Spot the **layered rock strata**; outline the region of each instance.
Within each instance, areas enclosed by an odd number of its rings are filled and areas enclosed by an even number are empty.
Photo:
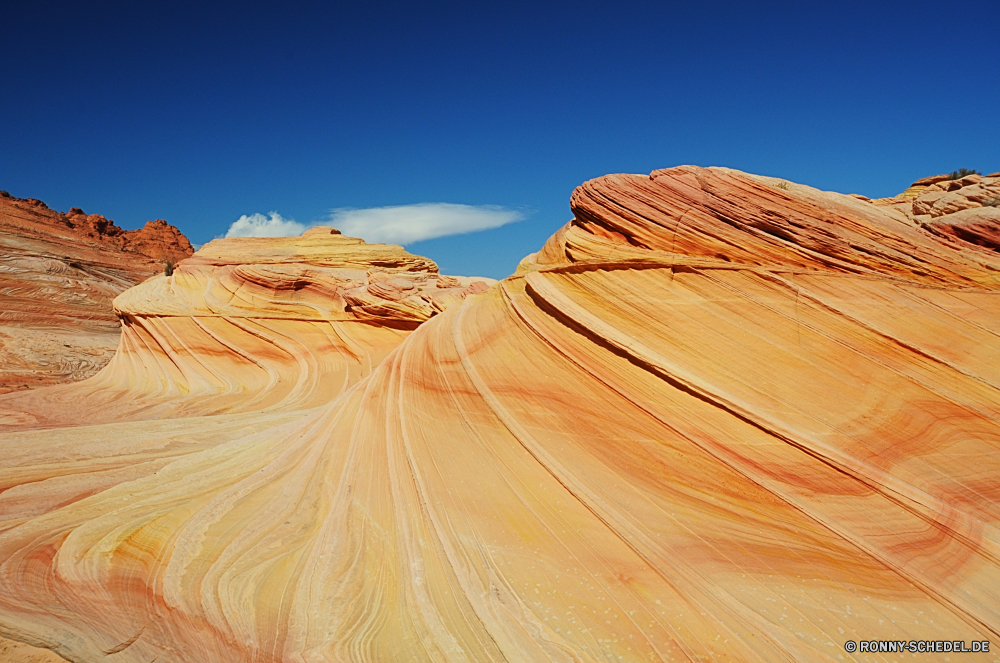
[[[935,176],[918,181],[897,197],[872,201],[877,205],[890,206],[904,214],[910,220],[942,238],[975,244],[994,251],[1000,251],[1000,172],[985,176],[971,175],[954,180],[945,175]]]
[[[1000,630],[1000,258],[984,246],[941,238],[894,207],[719,168],[678,167],[645,175],[614,175],[587,182],[572,195],[573,220],[523,263],[515,275],[425,321],[361,381],[322,407],[15,433],[0,438],[8,459],[0,479],[0,632],[52,647],[73,661],[208,661],[840,661],[846,640],[998,640]]]
[[[179,261],[194,252],[186,237],[163,220],[151,221],[141,230],[125,231],[101,215],[88,215],[75,207],[66,215],[52,210],[37,199],[18,199],[0,192],[0,393],[80,380],[91,376],[111,360],[118,342],[119,326],[110,303],[121,292],[164,270],[165,261]]]
[[[159,274],[116,297],[112,306],[123,328],[118,353],[103,371],[83,385],[69,385],[0,399],[0,430],[18,428],[282,409],[305,409],[325,404],[365,376],[417,326],[469,294],[484,291],[493,280],[440,276],[436,264],[394,245],[368,244],[327,227],[316,227],[299,237],[218,239],[206,245],[192,257],[179,263],[170,276]]]

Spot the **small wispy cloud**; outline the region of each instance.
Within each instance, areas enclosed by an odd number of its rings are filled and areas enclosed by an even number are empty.
[[[476,206],[446,203],[420,203],[418,204],[359,209],[346,208],[333,209],[323,223],[335,226],[346,236],[359,237],[370,243],[387,243],[404,244],[453,235],[469,233],[496,228],[525,218],[524,212],[491,205]],[[266,215],[260,214],[243,215],[230,225],[225,237],[279,237],[300,235],[307,229],[306,225],[284,218],[275,210]]]
[[[306,226],[297,222],[293,219],[286,219],[273,210],[268,216],[257,213],[249,215],[243,215],[237,220],[231,224],[225,236],[226,238],[239,237],[275,237],[296,236],[300,235],[306,230]]]
[[[346,236],[359,237],[370,243],[384,243],[405,244],[452,235],[470,233],[499,227],[526,218],[522,212],[491,205],[476,206],[445,203],[422,203],[407,205],[360,209],[332,209],[328,221]]]

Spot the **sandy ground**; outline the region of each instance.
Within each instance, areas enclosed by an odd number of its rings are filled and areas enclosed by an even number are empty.
[[[66,663],[64,659],[53,652],[49,650],[34,647],[0,637],[0,663]]]
[[[83,380],[97,372],[112,359],[120,337],[119,329],[113,329],[107,332],[95,331],[73,331],[55,328],[41,328],[0,325],[0,394]]]

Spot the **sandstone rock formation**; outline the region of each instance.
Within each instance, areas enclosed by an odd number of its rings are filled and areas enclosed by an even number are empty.
[[[956,239],[975,244],[996,251],[1000,251],[1000,172],[985,176],[970,175],[954,181],[944,174],[919,180],[897,197],[873,201],[876,205],[890,206],[904,213],[907,217],[927,230],[946,239]]]
[[[0,393],[79,380],[94,374],[110,360],[118,343],[119,325],[110,304],[115,296],[163,269],[165,260],[178,261],[194,252],[186,237],[163,220],[151,221],[141,230],[124,231],[101,215],[87,215],[76,207],[67,214],[56,213],[37,199],[18,199],[0,191]]]
[[[0,437],[7,460],[0,475],[0,634],[44,644],[77,661],[840,661],[846,640],[998,640],[1000,631],[1000,256],[988,248],[932,232],[900,201],[887,205],[721,168],[678,167],[645,175],[612,175],[583,184],[571,199],[575,218],[503,281],[417,326],[373,371],[324,405],[302,411],[294,398],[228,414],[13,432]],[[279,262],[235,276],[221,246],[183,265],[173,286],[157,280],[120,298],[117,306],[169,298],[135,316],[167,322],[173,311],[207,308],[228,319],[269,292],[266,306],[296,317],[315,300],[304,292],[324,287],[370,306],[368,297]],[[407,289],[404,270],[363,286],[368,295],[393,290],[384,319],[396,320],[410,291],[433,300],[428,282]],[[224,362],[222,346],[185,345],[189,328],[169,327],[178,366]],[[109,368],[129,387],[168,359],[146,359]],[[242,337],[225,336],[229,355],[257,356]],[[96,378],[75,387],[80,398],[114,389]],[[164,391],[164,413],[189,402]],[[228,279],[238,279],[245,286],[221,299]]]
[[[493,280],[438,276],[436,263],[394,245],[368,244],[327,227],[315,227],[300,237],[216,239],[176,267],[170,277],[160,274],[117,296],[112,307],[123,325],[119,353],[103,371],[84,385],[69,385],[0,399],[0,429],[228,413],[304,409],[329,403],[338,394],[364,377],[418,325],[474,292],[485,290]]]

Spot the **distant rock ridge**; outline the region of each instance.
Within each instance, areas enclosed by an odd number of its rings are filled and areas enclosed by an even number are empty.
[[[194,253],[189,241],[178,229],[162,220],[150,221],[141,230],[125,231],[103,216],[74,208],[65,214],[52,210],[39,199],[13,197],[8,192],[0,192],[0,393],[83,379],[95,373],[111,359],[118,341],[119,325],[110,303],[122,291],[163,270],[166,261],[178,262]]]
[[[948,175],[939,175],[918,180],[906,190],[895,197],[873,200],[873,204],[892,208],[902,213],[910,220],[928,231],[945,239],[976,245],[995,252],[1000,252],[1000,171],[985,176],[974,174],[955,179]]]
[[[26,236],[37,236],[47,240],[71,239],[84,240],[92,247],[105,247],[142,255],[153,261],[163,262],[168,260],[176,262],[190,256],[194,251],[188,239],[175,227],[160,219],[148,221],[143,228],[135,230],[125,230],[117,226],[114,222],[99,214],[86,214],[81,208],[73,207],[67,214],[52,210],[41,200],[29,198],[22,199],[14,197],[5,191],[0,193],[0,228],[6,233],[20,233]],[[159,271],[149,266],[146,271]]]

